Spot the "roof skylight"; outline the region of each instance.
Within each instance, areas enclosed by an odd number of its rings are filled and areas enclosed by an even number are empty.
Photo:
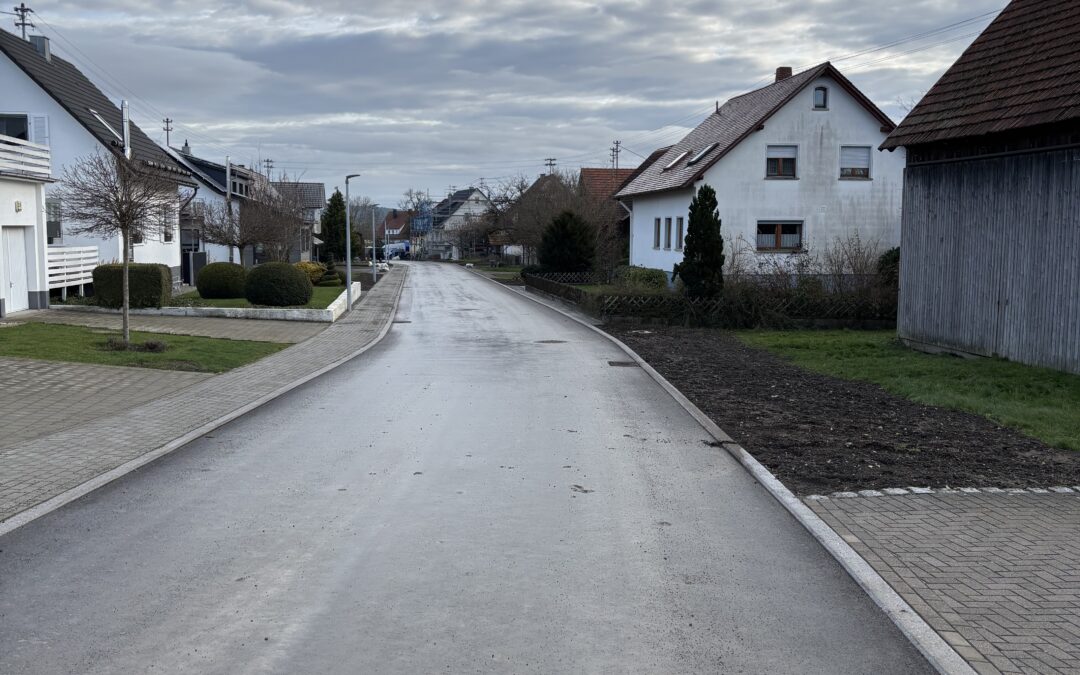
[[[684,151],[678,155],[670,162],[663,168],[664,172],[673,168],[683,159],[689,154],[689,151]]]
[[[718,142],[714,142],[703,149],[695,155],[688,161],[688,165],[692,165],[698,162],[706,156],[710,152],[718,146]]]

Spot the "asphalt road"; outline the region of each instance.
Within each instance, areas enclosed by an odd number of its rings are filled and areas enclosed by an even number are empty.
[[[727,454],[706,444],[706,433],[639,368],[608,365],[627,358],[610,343],[559,315],[454,266],[413,264],[395,327],[380,345],[354,361],[151,465],[0,539],[0,673],[409,673],[434,672],[563,673],[929,673],[920,655],[824,550]]]

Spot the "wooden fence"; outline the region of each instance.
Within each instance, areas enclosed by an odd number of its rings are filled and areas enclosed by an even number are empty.
[[[66,297],[66,289],[73,286],[82,286],[93,282],[93,269],[99,264],[99,255],[98,248],[93,246],[85,247],[65,247],[49,246],[47,250],[47,273],[49,290],[62,289],[62,295]]]
[[[50,150],[48,146],[25,141],[4,135],[0,135],[0,173],[6,173],[40,179],[49,179],[51,175],[51,161]]]

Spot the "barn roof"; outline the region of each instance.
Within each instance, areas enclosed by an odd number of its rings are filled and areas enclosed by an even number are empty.
[[[1080,2],[1049,0],[1013,0],[990,24],[928,92],[880,147],[886,149],[1023,129],[1034,126],[1080,119],[1080,42],[1075,38],[1080,29]]]
[[[624,184],[616,196],[625,197],[691,187],[714,164],[741,141],[755,131],[810,83],[822,76],[829,76],[850,94],[881,122],[884,130],[889,131],[896,125],[829,62],[817,66],[729,100],[680,141],[650,161],[646,160],[639,173]]]

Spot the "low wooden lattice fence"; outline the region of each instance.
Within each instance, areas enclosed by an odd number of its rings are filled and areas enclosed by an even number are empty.
[[[585,285],[609,283],[611,279],[608,275],[589,272],[542,272],[532,275],[532,276],[562,284],[575,285]]]

